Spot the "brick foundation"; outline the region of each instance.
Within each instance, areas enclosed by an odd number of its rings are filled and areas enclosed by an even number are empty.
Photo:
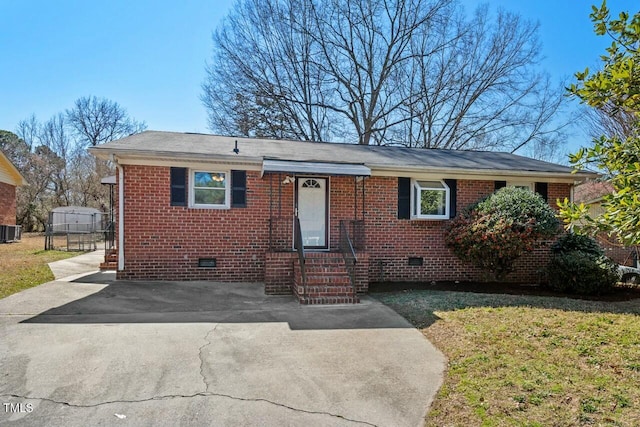
[[[266,254],[264,284],[265,282],[265,293],[271,295],[281,295],[292,294],[294,267],[294,262],[297,257],[297,253],[293,252],[267,252]]]
[[[5,225],[16,225],[16,187],[12,185],[2,182],[0,182],[0,224]]]

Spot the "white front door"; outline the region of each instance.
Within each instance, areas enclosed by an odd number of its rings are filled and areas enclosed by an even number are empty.
[[[300,221],[300,226],[302,233],[303,246],[306,248],[326,249],[328,247],[327,224],[327,178],[313,178],[297,177],[297,214]]]

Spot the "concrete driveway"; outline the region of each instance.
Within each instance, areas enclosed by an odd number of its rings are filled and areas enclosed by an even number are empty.
[[[194,282],[113,282],[113,273],[95,273],[51,282],[0,300],[0,424],[37,426],[137,425],[182,425],[347,426],[351,425],[422,426],[425,413],[442,380],[445,358],[416,330],[393,311],[368,297],[359,305],[312,307],[301,306],[291,297],[266,297],[261,284]]]

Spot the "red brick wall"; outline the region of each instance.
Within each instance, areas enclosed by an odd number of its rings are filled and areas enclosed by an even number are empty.
[[[373,282],[378,281],[416,281],[481,280],[487,278],[483,272],[460,260],[452,254],[446,246],[443,239],[448,221],[416,220],[397,220],[397,178],[372,177],[366,180],[367,194],[375,194],[379,197],[368,196],[365,215],[367,247],[369,254],[369,280]],[[549,243],[518,261],[516,271],[507,279],[518,282],[534,282],[539,280],[539,269],[547,263]],[[494,181],[473,181],[457,180],[457,209],[459,210],[494,191]],[[548,199],[555,208],[554,199],[568,197],[570,186],[566,184],[548,184]],[[421,257],[424,261],[423,266],[408,266],[408,257]]]
[[[293,219],[294,184],[281,185],[284,175],[274,175],[271,183],[268,175],[261,179],[259,172],[247,172],[247,207],[217,210],[170,206],[169,167],[126,166],[125,171],[125,270],[118,273],[118,278],[141,279],[198,279],[232,281],[264,281],[268,293],[287,293],[286,284],[293,273],[293,253],[269,254],[269,216],[284,218],[286,232],[290,227],[286,222]],[[406,281],[477,280],[482,278],[481,272],[456,258],[445,246],[443,238],[448,221],[397,220],[397,177],[372,177],[355,184],[356,194],[354,198],[354,179],[350,177],[331,177],[329,181],[330,195],[330,245],[332,250],[338,249],[340,220],[364,219],[366,232],[368,275],[370,281]],[[457,210],[494,191],[494,181],[457,181]],[[548,245],[519,260],[517,273],[509,278],[514,281],[534,281],[538,279],[537,269],[546,264]],[[548,184],[549,201],[569,196],[569,184]],[[197,268],[198,257],[217,258],[217,268]],[[408,266],[408,257],[423,257],[423,266]],[[357,283],[359,290],[365,290],[364,283]],[[363,213],[362,185],[365,189]],[[292,239],[288,234],[283,240]],[[270,184],[273,196],[270,200]]]
[[[16,187],[6,183],[0,182],[0,224],[5,225],[16,225]]]
[[[199,209],[170,206],[170,169],[166,167],[135,166],[124,165],[124,230],[125,270],[118,273],[118,278],[135,279],[193,280],[197,279],[256,282],[264,280],[264,265],[268,244],[269,193],[268,180],[261,180],[259,172],[247,172],[247,207],[226,209]],[[198,268],[198,258],[217,258],[216,268]]]
[[[266,252],[264,280],[265,284],[265,293],[272,295],[292,294],[291,286],[293,282],[294,262],[297,256],[296,252]]]

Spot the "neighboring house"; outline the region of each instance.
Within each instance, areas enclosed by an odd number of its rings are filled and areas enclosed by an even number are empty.
[[[606,195],[613,193],[614,189],[613,185],[606,181],[596,181],[590,180],[578,185],[574,189],[574,202],[579,203],[583,203],[588,206],[590,215],[594,217],[603,214],[604,210],[601,205]],[[613,259],[616,263],[629,266],[638,266],[638,254],[640,250],[639,246],[625,246],[619,242],[615,236],[609,236],[604,233],[597,235],[597,240],[605,251],[606,255]]]
[[[574,187],[574,203],[583,203],[590,206],[590,214],[594,215],[601,215],[604,211],[601,206],[604,196],[612,193],[614,189],[612,184],[606,181],[598,181],[590,180]]]
[[[16,223],[16,187],[27,183],[16,168],[0,150],[0,243],[11,242],[11,241],[20,240],[20,230]]]
[[[446,150],[238,138],[198,134],[148,131],[89,149],[98,158],[113,160],[118,167],[116,193],[118,279],[203,280],[264,282],[266,294],[294,293],[305,303],[357,301],[353,289],[366,293],[370,281],[410,281],[479,280],[483,273],[458,259],[445,246],[443,237],[450,219],[464,207],[506,185],[522,186],[538,192],[556,208],[555,200],[570,197],[572,185],[596,174],[572,172],[571,168],[506,153]],[[537,281],[540,267],[546,263],[547,247],[522,258],[510,279],[517,282]]]

